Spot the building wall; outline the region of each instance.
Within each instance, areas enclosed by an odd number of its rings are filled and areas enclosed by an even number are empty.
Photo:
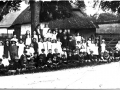
[[[7,36],[7,28],[0,28],[0,37],[5,36]]]
[[[19,34],[23,35],[26,34],[26,31],[29,30],[31,34],[31,24],[23,24],[25,25],[21,25],[21,33]]]

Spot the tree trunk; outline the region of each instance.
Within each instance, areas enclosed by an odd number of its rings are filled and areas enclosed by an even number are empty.
[[[40,10],[41,6],[40,8],[40,2],[38,2],[40,1],[36,2],[33,0],[34,1],[30,1],[30,5],[31,13],[31,34],[33,37],[33,31],[36,31],[37,33],[36,27],[40,22],[39,23],[40,14]]]

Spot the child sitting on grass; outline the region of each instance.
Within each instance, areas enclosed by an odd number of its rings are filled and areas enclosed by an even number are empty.
[[[39,56],[38,68],[39,67],[45,68],[44,67],[46,63],[46,58],[45,49],[42,49],[41,52],[42,52]]]

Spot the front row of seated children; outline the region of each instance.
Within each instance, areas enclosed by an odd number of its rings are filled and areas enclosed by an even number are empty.
[[[64,49],[63,47],[63,52],[62,54],[58,53],[58,51],[59,50],[55,49],[53,54],[52,55],[52,50],[50,49],[49,48],[48,53],[46,56],[45,51],[46,50],[42,49],[41,50],[42,53],[39,55],[36,53],[35,52],[33,56],[31,56],[29,55],[26,49],[25,49],[23,54],[22,55],[20,59],[17,57],[16,56],[14,62],[13,60],[7,61],[7,58],[6,61],[4,55],[3,58],[5,60],[0,59],[0,73],[3,69],[4,72],[4,70],[8,70],[9,72],[13,72],[17,70],[17,71],[29,69],[42,68],[46,67],[48,68],[59,67],[65,65],[71,64],[75,64],[75,63],[79,65],[85,64],[88,63],[94,64],[92,63],[96,62],[94,63],[99,62],[103,62],[105,59],[107,63],[108,62],[109,62],[114,59],[119,59],[120,54],[117,50],[114,55],[114,57],[112,53],[113,52],[109,52],[105,51],[102,55],[101,53],[101,56],[97,55],[94,55],[92,51],[88,54],[85,52],[81,52],[78,50],[74,50],[73,52],[71,51],[68,52],[65,47]]]

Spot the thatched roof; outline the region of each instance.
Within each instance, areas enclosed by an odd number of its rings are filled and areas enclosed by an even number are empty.
[[[13,23],[12,25],[23,24],[30,23],[31,21],[31,14],[30,7],[27,7],[16,19]]]
[[[69,18],[58,20],[54,20],[49,22],[48,21],[49,25],[48,24],[49,28],[53,29],[56,28],[63,28],[63,29],[67,28],[72,29],[87,28],[94,28],[98,27],[94,24],[93,23],[89,18],[85,16],[81,13],[79,12],[81,11],[73,11],[73,15]],[[17,18],[13,23],[12,26],[20,24],[21,25],[22,24],[26,24],[31,22],[31,14],[30,7],[29,7],[23,11]]]

